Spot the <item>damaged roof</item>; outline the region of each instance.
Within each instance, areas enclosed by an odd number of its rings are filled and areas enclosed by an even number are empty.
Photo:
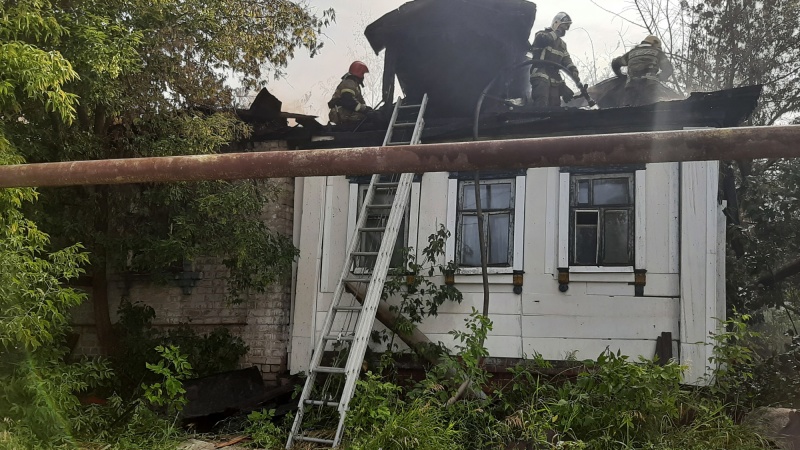
[[[522,0],[416,0],[405,4],[368,25],[364,33],[375,53],[385,50],[383,85],[384,101],[391,104],[395,74],[407,98],[414,99],[427,92],[430,100],[426,117],[466,117],[471,115],[478,97],[489,82],[508,67],[525,59],[529,48],[528,40],[536,15],[535,3]],[[529,87],[527,69],[523,68],[508,86],[499,86],[490,94],[522,98]]]

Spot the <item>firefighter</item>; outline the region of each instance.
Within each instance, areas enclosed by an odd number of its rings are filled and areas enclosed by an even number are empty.
[[[550,27],[536,33],[531,49],[534,60],[543,60],[553,62],[565,67],[573,74],[577,81],[579,81],[577,68],[572,61],[567,49],[566,43],[562,39],[572,22],[570,16],[564,12],[560,12],[554,18]],[[531,95],[533,104],[542,107],[560,107],[562,98],[565,102],[571,101],[574,94],[566,85],[558,68],[548,65],[538,66],[534,64],[530,71]]]
[[[660,39],[652,35],[646,37],[641,43],[623,55],[616,58],[612,61],[612,69],[617,76],[626,76],[621,70],[621,66],[628,66],[627,79],[622,105],[637,106],[658,102],[659,92],[662,88],[661,82],[666,81],[672,74],[674,69],[671,62],[662,50],[662,45]]]
[[[363,122],[373,110],[366,105],[361,91],[363,84],[365,74],[369,72],[367,67],[362,61],[354,61],[350,65],[347,73],[343,76],[332,97],[328,103],[330,109],[329,116],[329,121],[339,125],[357,125]]]

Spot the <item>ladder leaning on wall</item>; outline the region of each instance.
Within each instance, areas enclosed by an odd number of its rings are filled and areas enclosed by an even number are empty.
[[[309,373],[299,400],[298,409],[286,446],[287,450],[297,441],[316,443],[338,447],[341,441],[347,412],[356,387],[384,285],[408,202],[414,174],[408,173],[400,175],[373,175],[363,200],[353,237],[349,243],[342,272],[310,362]],[[385,147],[418,144],[424,127],[424,116],[428,98],[425,93],[420,104],[405,105],[402,99],[397,100],[383,144]],[[339,416],[338,425],[333,439],[315,430],[304,428],[304,417],[314,410],[324,413],[325,408],[337,408]],[[366,294],[361,304],[353,295],[346,294],[346,287],[356,285],[366,286]],[[392,139],[400,136],[409,136],[410,130],[410,138],[398,141]]]

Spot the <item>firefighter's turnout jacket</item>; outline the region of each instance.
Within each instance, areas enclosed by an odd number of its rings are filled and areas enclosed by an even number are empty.
[[[665,81],[672,75],[674,68],[668,57],[658,48],[646,43],[641,43],[628,52],[612,61],[612,69],[618,76],[622,76],[621,66],[628,66],[627,81],[622,105],[637,106],[652,103],[658,101],[657,94],[661,86],[661,81]]]
[[[530,80],[532,88],[532,102],[539,106],[560,106],[560,98],[564,96],[565,90],[569,90],[570,98],[573,92],[566,87],[558,68],[548,65],[538,66],[534,64],[531,69]],[[552,62],[565,67],[577,77],[578,71],[569,54],[566,44],[553,29],[549,27],[536,33],[534,39],[531,50],[533,60],[543,60]]]
[[[329,120],[336,124],[358,123],[364,119],[369,108],[366,106],[361,89],[361,80],[353,75],[348,74],[343,77],[328,104],[330,109],[329,116]]]

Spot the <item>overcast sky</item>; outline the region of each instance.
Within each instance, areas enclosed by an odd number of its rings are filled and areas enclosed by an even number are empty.
[[[356,59],[364,60],[372,70],[373,84],[367,80],[365,96],[368,100],[380,97],[380,71],[372,68],[378,61],[382,61],[383,54],[375,57],[362,33],[366,25],[403,4],[406,0],[308,0],[312,8],[318,12],[333,7],[336,13],[336,22],[326,29],[322,38],[324,46],[320,54],[311,59],[305,51],[298,52],[290,63],[283,78],[270,81],[269,90],[284,102],[283,111],[319,115],[322,123],[327,123],[327,102],[336,84],[351,62]],[[644,31],[604,10],[623,12],[629,0],[597,0],[602,7],[595,6],[590,0],[535,0],[537,7],[537,14],[533,32],[548,27],[554,15],[563,10],[572,16],[573,24],[565,39],[572,56],[582,70],[581,77],[586,80],[592,79],[584,65],[595,66],[600,78],[610,73],[609,58],[621,54],[644,37]]]

